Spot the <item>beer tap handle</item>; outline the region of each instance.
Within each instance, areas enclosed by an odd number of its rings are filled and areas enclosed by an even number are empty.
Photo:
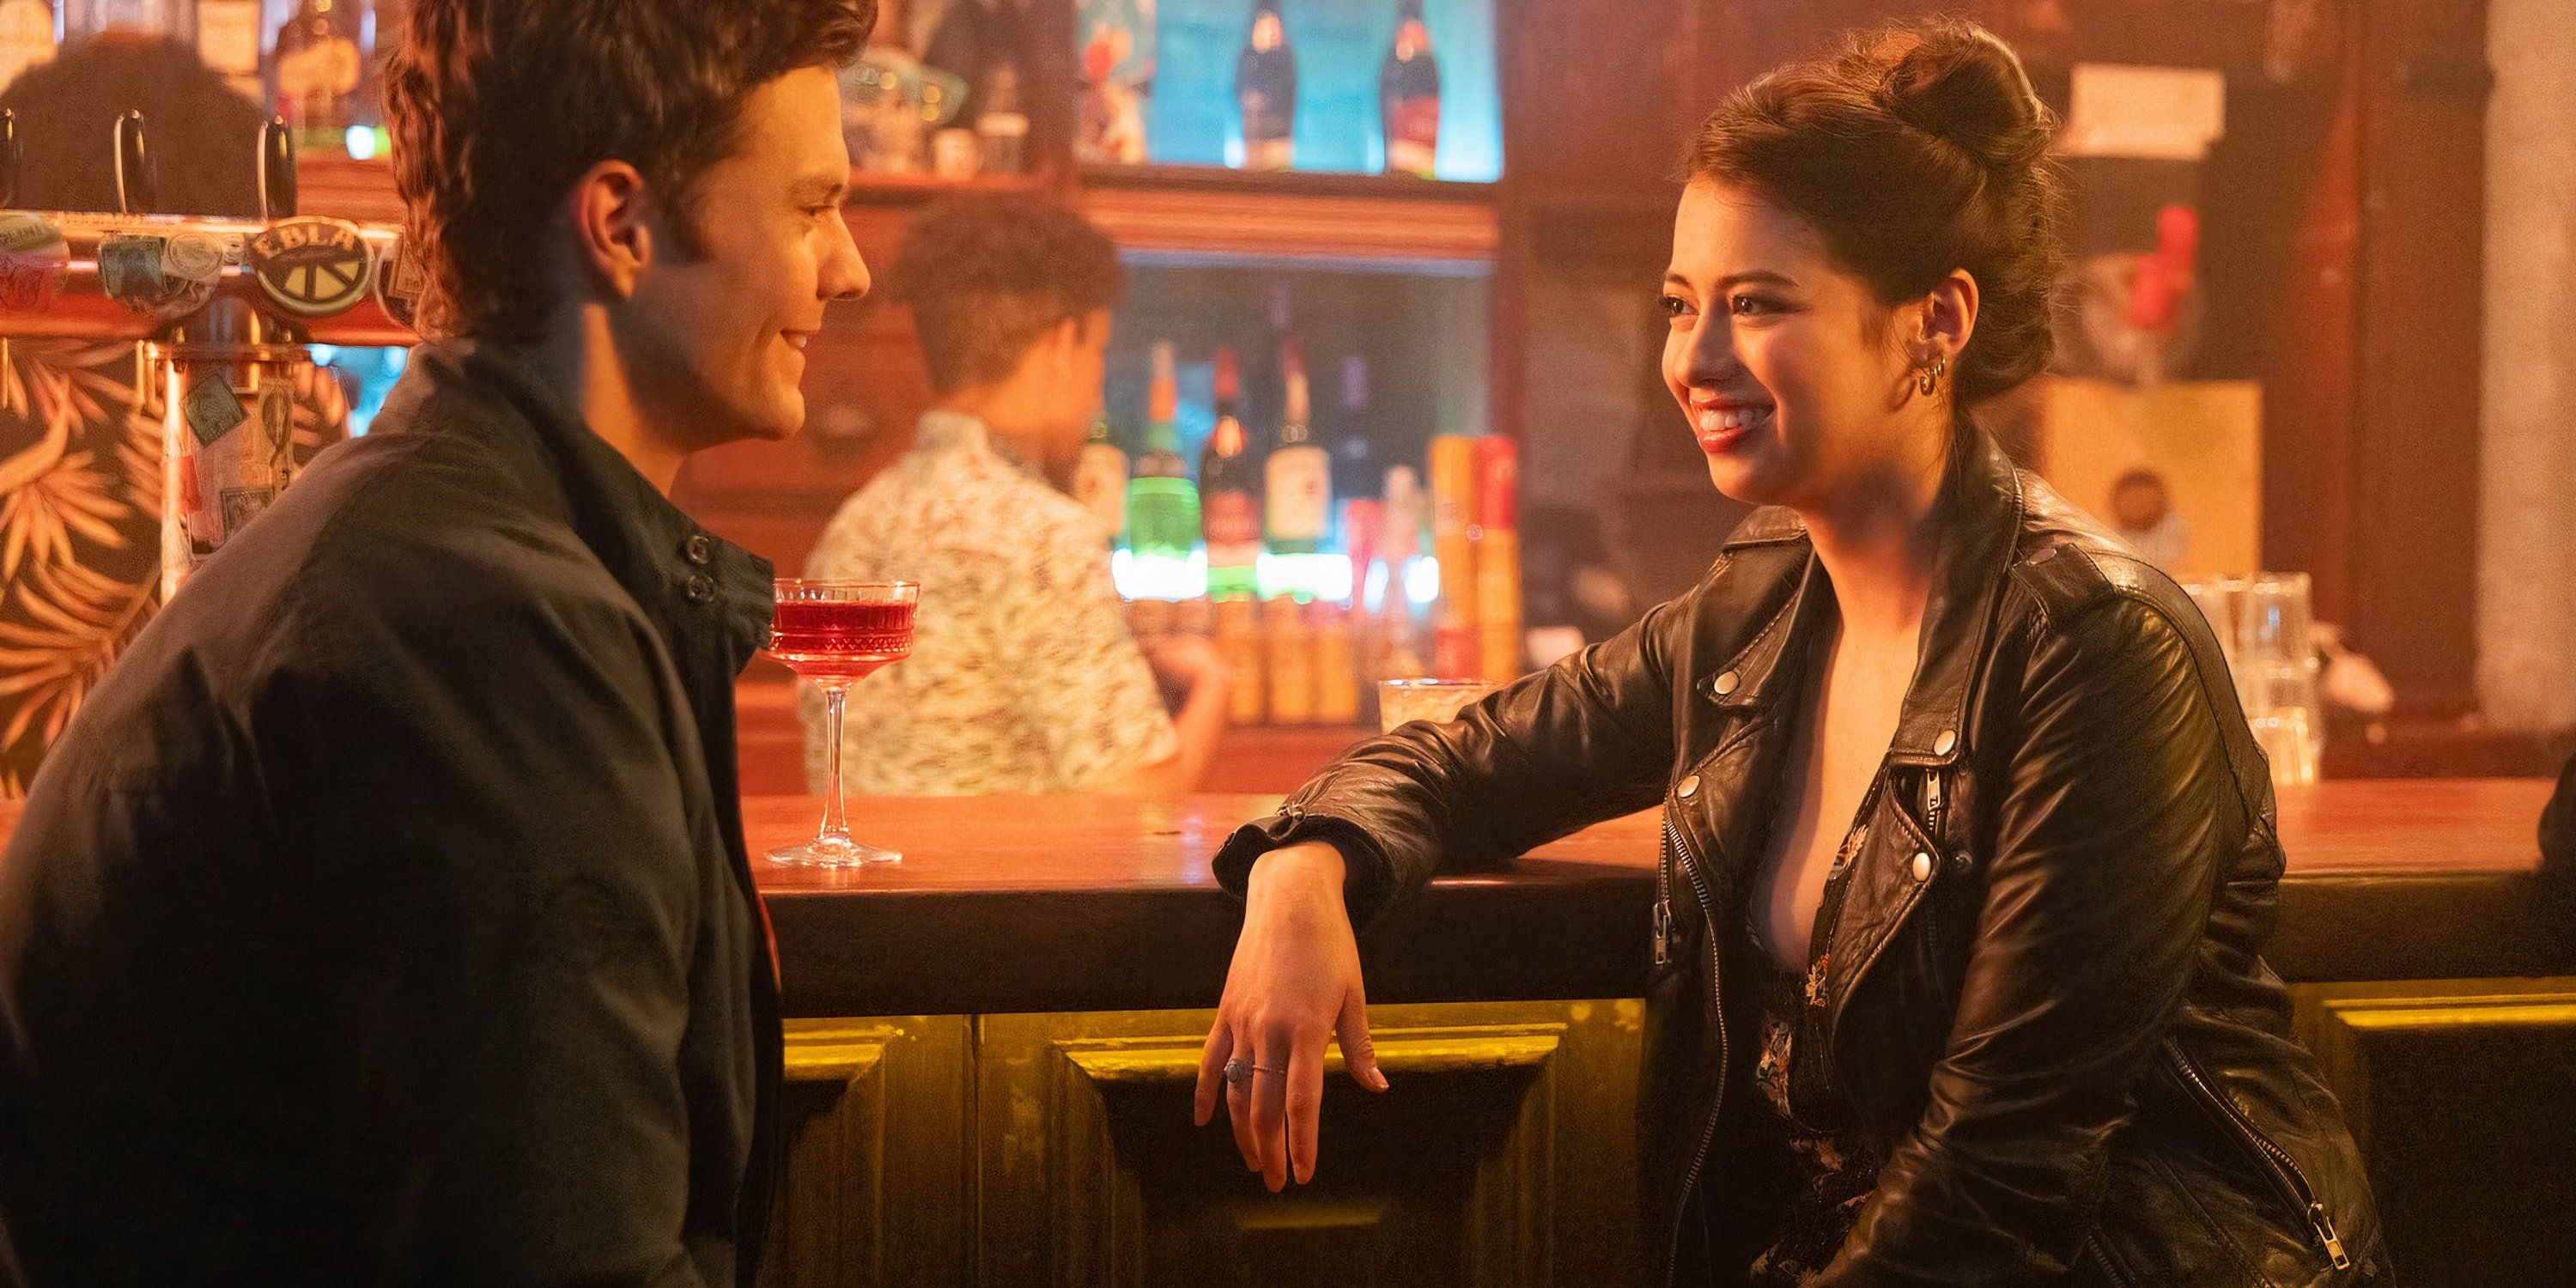
[[[157,206],[157,178],[145,139],[143,114],[138,110],[128,110],[115,123],[115,172],[121,213],[132,215],[155,213]]]
[[[281,117],[272,117],[262,125],[259,144],[258,175],[263,220],[271,223],[293,217],[296,213],[298,197],[296,154],[292,135]]]
[[[14,109],[0,108],[0,208],[8,208],[16,205],[18,184],[23,166],[23,151],[18,135]]]

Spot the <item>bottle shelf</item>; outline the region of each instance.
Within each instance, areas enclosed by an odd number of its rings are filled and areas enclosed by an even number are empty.
[[[1492,185],[1426,180],[1411,176],[1239,171],[1214,167],[1164,166],[1085,166],[1078,172],[1081,205],[1124,248],[1147,257],[1310,261],[1473,266],[1493,260],[1501,238]]]
[[[1193,166],[1086,166],[1075,175],[1078,204],[1123,247],[1145,256],[1373,263],[1401,266],[1476,266],[1494,258],[1500,238],[1492,185],[1428,180],[1402,174],[1262,173]],[[398,225],[404,213],[386,160],[307,155],[299,160],[299,206],[304,212]],[[850,204],[887,207],[913,206],[955,192],[1051,191],[1058,186],[1048,174],[951,178],[860,170],[852,172]]]
[[[301,212],[369,222],[399,224],[404,215],[389,164],[382,158],[359,160],[342,155],[305,155],[298,159],[299,205]],[[1051,186],[1046,175],[986,175],[963,179],[854,169],[848,201],[853,205],[902,206],[919,204],[950,193],[973,191],[993,192],[1040,191]]]

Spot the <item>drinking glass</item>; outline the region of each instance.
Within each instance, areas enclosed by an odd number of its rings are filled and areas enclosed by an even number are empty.
[[[828,792],[818,835],[811,841],[770,850],[767,857],[780,864],[840,867],[900,861],[901,853],[855,841],[845,827],[842,767],[842,733],[846,692],[857,681],[910,653],[920,588],[917,582],[779,578],[776,582],[776,604],[769,653],[825,693]]]

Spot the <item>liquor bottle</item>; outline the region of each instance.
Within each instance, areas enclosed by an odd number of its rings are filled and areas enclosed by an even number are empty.
[[[1189,479],[1187,463],[1181,456],[1177,416],[1177,391],[1172,346],[1162,341],[1153,348],[1147,451],[1135,463],[1135,475],[1128,485],[1127,526],[1130,550],[1139,557],[1186,562],[1198,539],[1200,524],[1199,492]]]
[[[1297,99],[1297,67],[1279,11],[1279,0],[1256,0],[1250,30],[1238,60],[1237,87],[1243,142],[1243,168],[1254,170],[1288,170],[1294,161],[1293,131]]]
[[[1431,177],[1434,172],[1440,112],[1440,78],[1420,0],[1399,0],[1398,25],[1389,51],[1381,65],[1379,88],[1385,146],[1385,170]]]
[[[1079,453],[1072,476],[1072,495],[1100,521],[1110,545],[1114,547],[1125,530],[1129,464],[1127,457],[1110,439],[1106,417],[1095,420],[1091,435]]]
[[[262,12],[260,0],[195,0],[196,45],[200,60],[210,69],[222,75],[234,89],[255,104],[262,98],[261,63]]]
[[[1026,167],[1026,143],[1031,122],[1021,107],[1019,74],[1016,64],[1004,62],[993,65],[979,99],[981,106],[975,127],[981,146],[981,168],[984,173],[1008,175],[1022,174]]]
[[[346,12],[333,0],[305,0],[277,33],[275,73],[278,113],[288,122],[300,152],[337,152],[344,149],[347,129],[352,124],[361,71],[360,50]]]
[[[1314,690],[1313,719],[1318,724],[1339,726],[1357,724],[1360,718],[1359,676],[1353,654],[1350,613],[1338,604],[1319,600],[1308,609],[1313,643],[1312,679]]]
[[[1200,459],[1199,481],[1210,593],[1211,597],[1254,591],[1258,558],[1261,552],[1260,476],[1248,452],[1248,440],[1238,414],[1240,382],[1235,354],[1229,349],[1217,353],[1214,398],[1215,426]]]
[[[1387,470],[1381,525],[1381,551],[1387,571],[1382,607],[1380,671],[1377,679],[1416,678],[1429,674],[1420,657],[1417,620],[1409,592],[1408,575],[1419,549],[1423,502],[1418,472],[1405,464]]]
[[[56,51],[55,15],[50,0],[0,0],[0,88],[5,88],[27,69],[51,60]]]
[[[1310,393],[1301,345],[1291,338],[1280,347],[1284,389],[1283,416],[1278,444],[1266,461],[1266,513],[1269,548],[1275,554],[1310,554],[1321,550],[1331,514],[1331,463],[1324,449],[1312,441],[1310,429]]]
[[[1262,620],[1266,673],[1267,711],[1273,725],[1301,725],[1315,723],[1315,644],[1302,607],[1289,596],[1272,597],[1263,607]]]
[[[1383,474],[1377,466],[1370,418],[1368,361],[1363,354],[1353,353],[1344,358],[1339,411],[1331,448],[1333,495],[1356,498],[1377,496]]]

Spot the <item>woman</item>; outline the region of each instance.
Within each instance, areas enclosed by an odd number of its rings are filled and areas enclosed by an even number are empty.
[[[2034,478],[2016,472],[1964,412],[2044,367],[2059,183],[2044,157],[2050,123],[2011,52],[1978,27],[1941,22],[1894,30],[1742,89],[1701,130],[1676,218],[1663,372],[1723,492],[1757,505],[1701,585],[1623,635],[1509,687],[1446,725],[1413,724],[1355,750],[1225,847],[1217,868],[1247,898],[1246,919],[1200,1077],[1201,1121],[1222,1089],[1243,1155],[1275,1187],[1312,1176],[1323,1047],[1336,1028],[1364,1086],[1386,1087],[1368,1052],[1353,928],[1446,861],[1495,861],[1592,822],[1662,802],[1667,834],[1654,909],[1643,1137],[1651,1255],[1674,1283],[2325,1285],[2389,1281],[2377,1220],[2341,1113],[2290,1034],[2283,988],[2258,958],[2281,868],[2267,776],[2207,627],[2175,586]]]

